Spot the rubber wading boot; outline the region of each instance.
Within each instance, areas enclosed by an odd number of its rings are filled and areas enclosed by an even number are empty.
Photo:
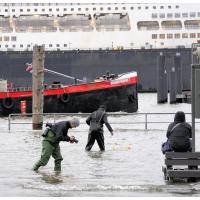
[[[32,170],[34,171],[38,171],[38,170],[41,165],[37,163],[33,166]]]
[[[54,171],[59,172],[61,171],[61,163],[56,163],[54,169]]]

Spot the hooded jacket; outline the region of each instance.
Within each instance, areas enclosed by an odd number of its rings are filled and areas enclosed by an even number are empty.
[[[70,137],[68,135],[68,129],[71,128],[70,122],[68,121],[63,121],[56,123],[51,127],[51,131],[55,134],[56,140],[56,142],[65,141],[69,141],[70,139]]]
[[[182,152],[187,151],[189,150],[190,146],[190,138],[192,138],[192,129],[191,125],[185,122],[185,116],[184,112],[180,111],[179,110],[176,114],[175,113],[174,122],[169,125],[168,128],[167,133],[166,135],[169,140],[172,147],[174,151]]]
[[[99,122],[101,125],[101,130],[103,133],[103,124],[105,123],[106,126],[111,133],[113,130],[109,123],[108,124],[107,115],[104,108],[102,107],[100,107],[100,108],[92,113],[91,114],[86,120],[86,123],[90,126],[90,130],[92,133],[93,129],[93,124]]]

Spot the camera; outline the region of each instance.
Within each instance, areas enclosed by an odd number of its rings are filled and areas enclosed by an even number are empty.
[[[78,143],[78,140],[74,138],[73,142],[74,141],[76,143]]]
[[[46,137],[48,133],[48,132],[50,129],[50,127],[46,127],[46,128],[42,134],[43,137]]]
[[[45,126],[50,128],[54,125],[52,123],[47,122],[46,124],[47,125]]]
[[[73,142],[78,143],[78,140],[73,136],[72,135],[73,139],[69,141],[72,143],[75,143]]]

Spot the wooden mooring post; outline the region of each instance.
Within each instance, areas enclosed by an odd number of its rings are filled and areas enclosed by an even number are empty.
[[[33,48],[33,60],[32,64],[33,68],[32,77],[32,108],[33,118],[32,116],[33,124],[33,130],[40,130],[42,129],[43,121],[43,114],[42,116],[43,110],[43,91],[44,73],[44,54],[45,56],[44,46],[39,46],[35,45]]]

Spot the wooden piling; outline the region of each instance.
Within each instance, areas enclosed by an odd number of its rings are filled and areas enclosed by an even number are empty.
[[[161,53],[160,51],[160,55],[158,56],[157,71],[157,103],[164,103],[168,101],[167,98],[168,100],[168,96],[167,79],[167,73],[165,67],[165,56],[162,51]]]
[[[181,55],[178,51],[174,57],[174,64],[176,75],[176,81],[175,79],[176,83],[176,89],[177,89],[176,93],[178,94],[182,94],[183,83],[182,78],[182,70],[181,59]]]
[[[32,120],[33,126],[33,130],[40,130],[42,129],[43,121],[43,91],[44,73],[44,57],[45,53],[44,50],[44,46],[39,46],[35,45],[33,48],[33,60],[32,64],[33,68],[32,77],[32,110],[33,116]]]
[[[176,84],[176,74],[175,67],[172,67],[170,74],[169,87],[169,94],[170,104],[175,104],[176,102],[176,96],[177,92],[175,91],[177,91]]]

